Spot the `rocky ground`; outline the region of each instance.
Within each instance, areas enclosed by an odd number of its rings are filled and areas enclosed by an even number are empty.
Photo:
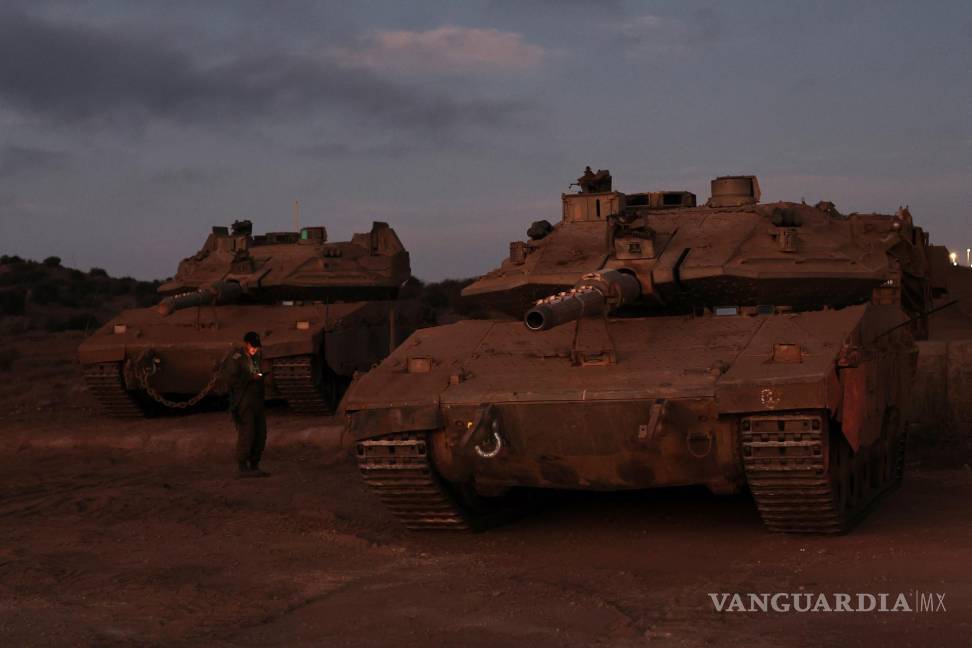
[[[472,535],[407,534],[363,486],[341,440],[340,421],[298,419],[281,407],[271,410],[267,480],[235,480],[230,452],[234,431],[220,412],[129,422],[102,418],[88,398],[71,357],[79,332],[3,340],[23,352],[0,382],[0,578],[0,646],[54,645],[601,646],[965,645],[972,634],[972,472],[964,468],[942,470],[927,462],[914,466],[902,488],[889,496],[853,533],[842,537],[790,537],[765,533],[749,497],[718,498],[694,489],[615,494],[555,494],[540,511],[499,529]],[[708,592],[903,593],[943,593],[947,612],[807,613],[716,612]]]

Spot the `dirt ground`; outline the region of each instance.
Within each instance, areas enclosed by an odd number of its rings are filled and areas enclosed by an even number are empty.
[[[230,452],[233,432],[224,413],[126,422],[104,418],[95,412],[65,355],[71,340],[49,344],[18,361],[21,372],[42,372],[47,383],[20,390],[8,380],[3,389],[8,406],[0,418],[0,645],[77,645],[570,646],[875,646],[966,646],[972,633],[972,471],[918,467],[853,533],[840,537],[790,537],[765,533],[749,497],[720,498],[692,489],[612,494],[556,493],[537,512],[506,526],[479,534],[427,535],[406,533],[364,486],[340,444],[340,421],[310,421],[272,409],[266,468],[274,474],[266,480],[235,480]],[[917,591],[944,594],[947,611],[934,613],[717,613],[707,593],[906,593]],[[149,446],[131,442],[143,438],[160,439]]]
[[[192,455],[179,451],[32,449],[5,452],[0,478],[0,645],[256,645],[413,646],[766,645],[963,645],[972,633],[972,525],[968,513],[972,472],[918,470],[852,534],[837,538],[789,537],[765,533],[748,497],[718,498],[693,489],[603,495],[558,493],[538,512],[502,528],[471,535],[422,535],[405,532],[367,490],[336,445],[274,447],[272,438],[266,466],[274,475],[264,480],[235,480],[227,449]],[[911,592],[945,592],[946,613],[717,613],[706,595],[710,592]],[[232,435],[222,414],[139,422],[135,432],[156,432],[177,422],[186,435]],[[132,434],[114,421],[93,417],[73,424],[78,434]],[[273,413],[270,432],[305,424],[281,411]],[[35,425],[39,435],[53,434],[59,426],[50,420]],[[9,427],[22,431],[27,421]]]

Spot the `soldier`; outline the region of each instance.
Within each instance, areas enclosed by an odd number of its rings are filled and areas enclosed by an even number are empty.
[[[239,464],[240,477],[266,477],[270,474],[259,469],[259,463],[266,443],[266,426],[264,404],[265,396],[263,376],[261,365],[261,340],[256,332],[251,331],[245,334],[243,347],[234,352],[227,360],[223,368],[225,381],[229,391],[229,410],[238,433],[237,446],[237,457]]]

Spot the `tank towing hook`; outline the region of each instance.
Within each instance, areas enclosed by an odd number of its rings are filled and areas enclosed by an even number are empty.
[[[480,457],[486,459],[492,459],[499,455],[505,444],[500,431],[500,421],[494,405],[486,405],[481,407],[474,421],[470,424],[469,428],[460,441],[460,446],[466,448],[472,447],[473,451]]]

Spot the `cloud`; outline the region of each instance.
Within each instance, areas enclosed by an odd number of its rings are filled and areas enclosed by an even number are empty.
[[[59,151],[55,151],[17,146],[7,146],[0,149],[0,180],[19,174],[39,170],[48,170],[60,168],[67,164],[69,158],[68,154]]]
[[[370,70],[350,67],[337,60],[279,51],[229,55],[215,63],[149,39],[78,23],[55,22],[19,13],[0,13],[0,105],[68,124],[88,123],[140,126],[154,118],[182,123],[228,123],[282,112],[314,114],[323,109],[337,111],[386,128],[440,133],[461,126],[499,126],[515,120],[525,107],[520,102],[468,97],[456,98],[387,79]]]
[[[589,16],[597,15],[623,13],[625,8],[623,0],[577,0],[490,0],[486,7],[491,10],[506,11],[522,14],[524,10],[540,12],[549,17],[551,11],[557,12],[566,11],[579,11]]]
[[[644,58],[668,54],[684,54],[701,46],[709,45],[721,39],[721,28],[718,16],[713,8],[704,8],[696,11],[687,19],[673,18],[650,14],[640,15],[609,23],[609,30],[617,36],[629,58]]]
[[[410,143],[402,142],[372,143],[351,144],[340,142],[328,142],[295,149],[297,153],[319,160],[338,159],[344,159],[352,157],[375,158],[397,159],[431,148],[431,143],[414,142]]]
[[[488,72],[522,72],[534,69],[540,65],[548,54],[543,47],[526,42],[522,34],[493,29],[469,28],[448,25],[425,31],[410,31],[402,30],[378,31],[368,34],[357,47],[336,50],[337,57],[349,65],[379,70],[391,70],[424,73],[445,73],[458,74]]]
[[[219,175],[213,171],[189,168],[174,168],[160,171],[150,176],[150,181],[163,186],[172,187],[200,186],[209,184],[217,180]]]

